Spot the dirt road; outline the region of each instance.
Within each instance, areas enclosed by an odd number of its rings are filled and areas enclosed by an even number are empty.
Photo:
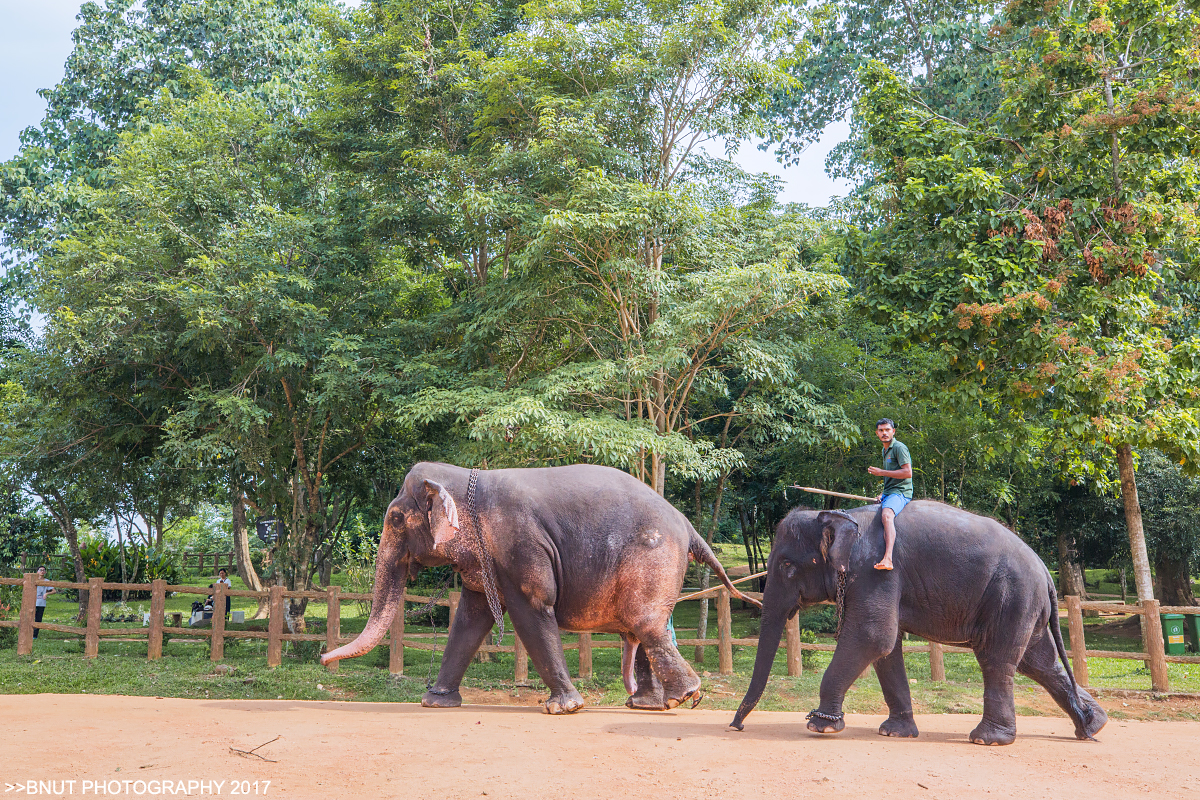
[[[1067,718],[1021,717],[1017,744],[989,749],[967,743],[966,736],[978,719],[967,715],[921,716],[919,740],[890,740],[875,734],[880,717],[848,716],[846,732],[830,738],[807,733],[802,713],[753,713],[743,733],[727,732],[730,712],[696,709],[655,714],[594,707],[571,717],[550,717],[531,707],[478,705],[437,712],[406,704],[273,701],[207,701],[83,695],[0,695],[4,734],[0,739],[0,780],[11,787],[5,796],[100,796],[128,798],[191,795],[263,795],[280,799],[392,797],[419,800],[486,797],[499,800],[745,797],[794,798],[817,790],[822,796],[956,798],[988,795],[1039,798],[1132,796],[1147,793],[1177,796],[1200,791],[1200,722],[1111,721],[1097,742],[1076,742]],[[250,756],[238,754],[275,739]]]

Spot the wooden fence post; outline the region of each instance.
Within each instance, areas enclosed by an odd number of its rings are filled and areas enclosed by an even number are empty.
[[[99,634],[102,610],[103,588],[104,579],[99,577],[89,579],[89,592],[87,623],[86,628],[84,654],[85,658],[94,658],[98,656]]]
[[[793,615],[786,623],[786,652],[787,672],[788,676],[799,676],[803,674],[802,653],[798,615]]]
[[[451,591],[449,594],[449,616],[447,632],[448,637],[453,628],[454,620],[461,598],[461,591]]]
[[[590,633],[581,633],[579,636],[579,647],[578,651],[579,659],[579,666],[578,675],[580,679],[591,679],[593,675],[592,644],[592,637]]]
[[[1072,667],[1077,684],[1081,686],[1089,686],[1089,680],[1083,619],[1079,596],[1075,595],[1064,596],[1065,604],[1067,608]],[[1054,619],[1051,624],[1058,623]]]
[[[283,585],[272,585],[269,590],[269,612],[267,662],[269,667],[276,667],[282,664],[282,642],[280,638],[284,628],[283,613]]]
[[[719,673],[723,675],[733,674],[732,642],[730,596],[729,589],[721,588],[718,593],[716,602],[718,613],[718,633]]]
[[[929,641],[929,656],[932,681],[944,682],[946,679],[944,660],[944,647],[939,643]]]
[[[32,654],[36,598],[36,588],[34,583],[37,578],[37,573],[23,573],[22,603],[19,617],[18,640],[17,651],[18,655],[28,655]]]
[[[165,608],[165,588],[167,584],[166,579],[156,579],[151,582],[151,604],[148,640],[148,660],[156,660],[161,659],[163,646],[163,635]]]
[[[331,652],[337,648],[340,635],[340,600],[339,595],[340,587],[332,584],[327,590],[326,653]],[[334,661],[327,664],[327,669],[332,672],[338,671],[338,662]]]
[[[389,659],[389,672],[394,675],[404,675],[404,647],[405,625],[405,599],[406,587],[402,589],[399,607],[391,623],[390,634]]]
[[[224,659],[224,650],[226,585],[218,581],[214,587],[213,600],[213,609],[211,623],[210,654],[210,660],[216,662]]]
[[[518,685],[528,684],[528,654],[520,638],[514,630],[515,659],[514,682]]]
[[[1168,692],[1170,688],[1167,664],[1165,657],[1165,647],[1159,611],[1160,603],[1155,599],[1148,599],[1141,602],[1144,613],[1144,627],[1147,651],[1149,656],[1152,690],[1160,692]]]

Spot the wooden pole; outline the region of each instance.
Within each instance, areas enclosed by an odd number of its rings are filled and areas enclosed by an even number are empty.
[[[514,631],[515,654],[515,659],[514,682],[518,685],[523,685],[528,683],[528,653],[520,638]]]
[[[167,584],[166,579],[157,579],[151,582],[151,601],[150,620],[148,640],[148,660],[161,660],[163,647],[163,635],[165,608],[165,588]]]
[[[1077,684],[1084,686],[1089,686],[1089,680],[1083,619],[1080,603],[1080,598],[1076,595],[1069,595],[1064,597],[1068,613],[1068,622],[1072,667]],[[1050,624],[1059,624],[1057,619],[1053,619]]]
[[[1165,654],[1165,647],[1159,613],[1159,601],[1155,599],[1145,599],[1141,604],[1144,612],[1143,629],[1146,633],[1146,646],[1150,660],[1151,683],[1153,691],[1162,692],[1170,691],[1169,676]]]
[[[85,658],[96,658],[98,654],[99,634],[102,610],[103,586],[104,579],[99,577],[89,579],[89,595],[84,654]]]
[[[391,623],[389,653],[389,673],[395,675],[404,675],[405,604],[404,598],[406,591],[406,586],[402,590],[399,606]]]
[[[799,619],[796,614],[786,621],[786,647],[787,675],[792,676],[799,676],[803,674],[802,653],[800,636]]]
[[[817,494],[862,501],[870,503],[874,503],[878,502],[878,498],[838,492],[810,487],[793,486],[790,488],[795,488],[807,492]]]
[[[218,581],[214,587],[213,600],[213,608],[211,624],[210,653],[210,660],[215,662],[223,660],[224,656],[225,610],[225,598],[226,588],[225,584]]]
[[[592,637],[590,633],[581,633],[579,636],[579,647],[578,651],[579,657],[579,679],[591,679],[593,675],[592,642]]]
[[[36,599],[36,591],[35,582],[38,574],[29,572],[23,574],[22,603],[19,617],[18,640],[17,651],[18,655],[32,655]]]
[[[339,646],[338,640],[340,636],[340,599],[339,594],[341,586],[331,585],[327,589],[326,652],[331,652]],[[332,661],[327,665],[327,669],[332,672],[338,671],[338,661]]]
[[[733,674],[732,644],[730,598],[729,590],[722,587],[717,595],[716,602],[718,614],[718,635],[719,673],[723,675]]]
[[[945,682],[946,678],[944,660],[944,650],[942,644],[930,641],[929,644],[929,655],[931,674],[931,680],[938,682]]]
[[[280,638],[284,628],[283,611],[283,587],[279,585],[272,585],[269,591],[269,609],[267,662],[269,667],[279,667],[282,662],[282,642]]]

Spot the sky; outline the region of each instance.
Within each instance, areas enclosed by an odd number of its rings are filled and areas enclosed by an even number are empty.
[[[25,128],[41,121],[46,106],[36,90],[54,86],[62,78],[64,63],[72,48],[71,34],[75,26],[75,16],[80,5],[79,0],[0,0],[0,161],[7,160],[17,153],[20,145],[19,134]],[[849,126],[845,121],[831,125],[820,139],[803,153],[797,165],[785,168],[768,152],[759,151],[755,143],[745,143],[733,158],[742,168],[752,172],[768,172],[785,180],[780,201],[801,202],[813,206],[826,206],[831,198],[849,193],[848,183],[831,180],[824,172],[824,160],[830,149],[849,135]],[[350,0],[346,5],[358,5],[360,0]],[[719,147],[708,149],[715,154]]]

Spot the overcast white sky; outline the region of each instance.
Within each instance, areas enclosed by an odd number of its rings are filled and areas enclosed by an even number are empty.
[[[40,122],[44,112],[44,101],[36,94],[37,90],[55,85],[63,76],[63,65],[72,47],[71,34],[80,2],[76,0],[0,0],[0,161],[6,160],[18,151],[20,130]],[[745,144],[734,158],[745,170],[779,175],[786,181],[780,199],[785,202],[802,202],[814,206],[825,206],[832,197],[846,194],[850,188],[845,183],[832,181],[824,172],[824,160],[830,149],[848,136],[849,126],[844,122],[831,125],[821,139],[804,153],[798,166],[785,168],[768,152],[759,151],[753,144]],[[358,5],[360,0],[350,0],[346,5]]]

